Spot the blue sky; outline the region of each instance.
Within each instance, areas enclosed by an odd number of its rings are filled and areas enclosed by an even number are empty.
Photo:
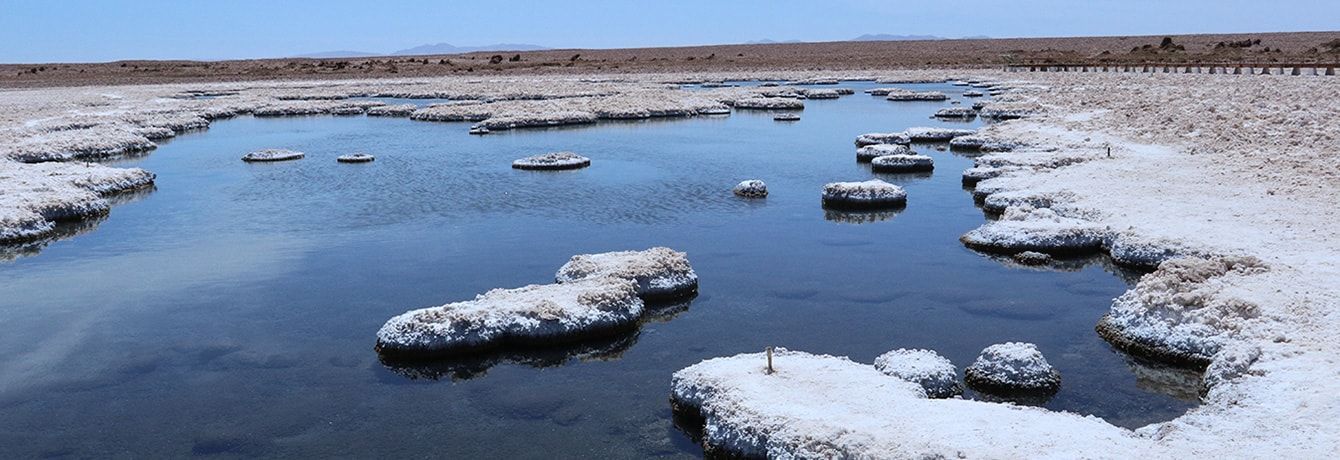
[[[482,1],[462,2],[347,0],[310,1],[266,0],[197,1],[193,0],[47,1],[0,0],[0,62],[83,62],[128,59],[224,59],[285,56],[331,50],[387,52],[428,43],[446,42],[461,46],[500,43],[525,43],[564,48],[598,48],[736,43],[761,39],[820,41],[843,40],[870,33],[1010,37],[1101,35],[1151,35],[1184,33],[1340,30],[1340,0],[1020,0],[894,1],[858,0],[790,0],[572,1]]]

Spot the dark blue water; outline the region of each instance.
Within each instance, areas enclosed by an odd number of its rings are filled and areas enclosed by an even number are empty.
[[[855,163],[852,139],[860,133],[942,123],[927,118],[943,103],[894,103],[861,94],[830,101],[810,100],[800,122],[776,123],[768,113],[739,112],[729,117],[649,121],[468,136],[468,123],[434,123],[371,117],[238,118],[174,140],[142,159],[125,163],[158,172],[157,191],[118,207],[97,228],[0,267],[0,457],[247,455],[282,456],[589,456],[698,456],[702,451],[672,425],[667,398],[671,373],[703,359],[782,346],[867,361],[898,346],[934,348],[963,368],[990,343],[1034,341],[1063,374],[1063,388],[1045,407],[1097,415],[1127,427],[1176,417],[1194,403],[1193,375],[1144,367],[1114,351],[1093,333],[1093,324],[1133,276],[1096,263],[1059,271],[1013,269],[962,247],[956,238],[984,221],[959,179],[972,160],[924,144],[916,149],[936,158],[933,175],[881,177],[908,188],[909,205],[897,214],[825,214],[818,195],[824,182],[871,178],[868,166]],[[372,351],[375,332],[385,320],[406,310],[470,298],[489,289],[547,282],[572,254],[658,246],[686,251],[701,278],[701,296],[647,323],[638,334],[542,355],[497,356],[476,362],[390,369]],[[513,158],[566,149],[593,158],[590,169],[550,174],[511,170]],[[306,151],[303,161],[249,165],[238,160],[247,151],[272,146]],[[763,201],[742,201],[729,193],[733,184],[753,177],[767,181],[772,195]],[[335,156],[358,150],[378,155],[374,164],[337,164]],[[959,94],[963,89],[945,85],[907,85]]]

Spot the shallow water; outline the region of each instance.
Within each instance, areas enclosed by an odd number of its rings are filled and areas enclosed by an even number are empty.
[[[927,118],[946,103],[893,103],[859,93],[871,83],[843,83],[859,91],[838,100],[808,101],[800,122],[777,123],[769,112],[738,112],[728,117],[646,121],[468,136],[468,123],[435,123],[376,117],[239,118],[172,140],[145,158],[124,162],[158,172],[157,190],[120,206],[93,230],[0,266],[0,455],[155,456],[214,454],[292,456],[699,456],[702,450],[672,424],[668,400],[671,373],[703,359],[781,346],[867,361],[898,346],[934,348],[963,369],[986,345],[1011,340],[1035,342],[1063,374],[1063,388],[1045,407],[1097,415],[1124,427],[1171,419],[1195,403],[1194,376],[1137,365],[1104,343],[1092,328],[1133,275],[1098,264],[1061,272],[1013,268],[963,248],[956,238],[985,219],[959,181],[972,160],[925,144],[915,147],[937,161],[933,175],[879,176],[908,188],[909,204],[898,213],[849,215],[821,210],[819,192],[825,182],[871,178],[868,166],[855,163],[852,141],[858,133],[950,124]],[[645,325],[638,334],[538,356],[449,365],[387,368],[373,352],[374,334],[385,320],[408,309],[467,299],[492,288],[551,282],[556,269],[573,254],[658,246],[686,251],[701,278],[701,296]],[[587,170],[554,173],[511,170],[513,158],[566,149],[594,159]],[[243,164],[241,154],[270,146],[306,151],[306,160],[270,164]],[[729,191],[741,179],[765,179],[772,195],[760,201],[737,200]],[[334,157],[357,150],[378,155],[372,164],[338,164]],[[965,88],[946,85],[900,85],[960,95]]]

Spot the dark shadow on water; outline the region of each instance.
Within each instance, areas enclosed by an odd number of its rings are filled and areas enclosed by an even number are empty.
[[[1168,395],[1179,400],[1195,403],[1200,403],[1203,372],[1193,369],[1172,366],[1122,353],[1132,373],[1136,378],[1136,386],[1147,391]]]
[[[884,209],[847,209],[823,208],[824,218],[827,221],[848,224],[865,224],[885,221],[893,219],[898,213],[905,209],[905,205],[896,207]]]
[[[400,377],[414,381],[436,381],[440,380],[461,381],[483,377],[493,367],[502,364],[517,364],[540,368],[558,367],[566,365],[575,360],[580,362],[616,360],[637,343],[642,326],[656,322],[668,322],[678,315],[688,310],[694,297],[671,302],[648,304],[646,313],[629,331],[613,335],[557,345],[540,347],[506,347],[475,354],[437,359],[411,359],[395,358],[379,355],[381,367],[374,369],[380,380],[395,383],[405,383]],[[387,371],[398,376],[391,376]]]

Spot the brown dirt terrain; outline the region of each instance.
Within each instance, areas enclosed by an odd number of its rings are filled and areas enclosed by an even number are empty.
[[[656,72],[720,72],[762,70],[848,70],[908,68],[988,68],[1011,64],[1088,64],[1209,63],[1240,64],[1307,63],[1340,64],[1340,31],[1322,32],[1174,35],[1168,44],[1163,36],[1146,36],[838,42],[612,49],[574,49],[519,52],[481,52],[453,55],[310,59],[301,58],[213,61],[121,61],[100,63],[0,64],[0,88],[299,79],[333,79],[461,75],[633,73]]]

